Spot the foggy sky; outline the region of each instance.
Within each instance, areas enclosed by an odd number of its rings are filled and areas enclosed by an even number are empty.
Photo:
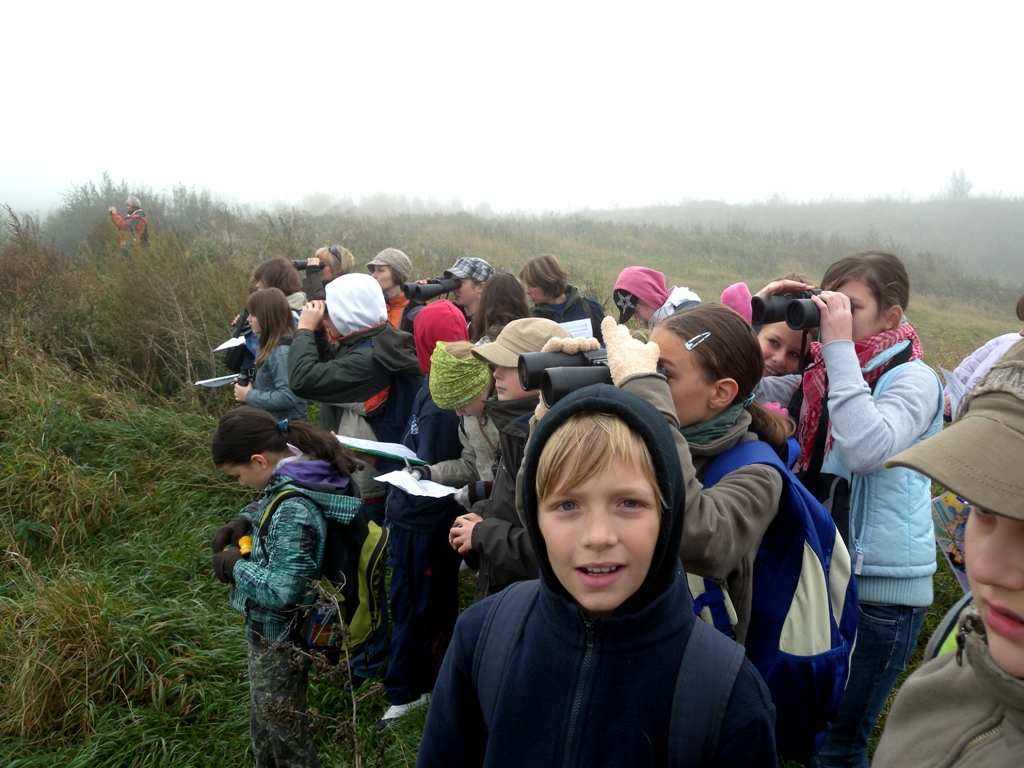
[[[298,201],[316,191],[353,199],[381,192],[528,211],[640,205],[689,199],[756,200],[777,193],[792,200],[889,195],[927,197],[943,189],[953,169],[964,167],[976,193],[1024,194],[1024,154],[1020,148],[1018,3],[598,3],[548,1],[506,3],[170,3],[78,4],[44,10],[22,4],[4,9],[0,63],[7,75],[0,132],[0,203],[44,211],[73,185],[98,180],[103,172],[159,190],[180,183],[244,202]]]

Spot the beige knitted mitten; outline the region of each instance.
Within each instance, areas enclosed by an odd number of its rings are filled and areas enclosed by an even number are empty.
[[[556,337],[548,340],[540,352],[546,353],[553,352],[560,352],[570,354],[575,354],[580,352],[593,351],[600,348],[600,344],[596,338],[575,338],[577,337],[564,338]]]
[[[617,386],[628,377],[639,374],[656,372],[660,351],[659,345],[652,342],[645,343],[633,338],[627,326],[616,324],[613,318],[606,316],[602,322],[602,331],[607,352],[608,363],[612,379]]]

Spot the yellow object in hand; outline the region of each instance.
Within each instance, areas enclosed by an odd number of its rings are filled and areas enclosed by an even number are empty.
[[[252,540],[251,536],[244,536],[239,539],[239,548],[241,555],[246,556],[250,555],[252,548]]]

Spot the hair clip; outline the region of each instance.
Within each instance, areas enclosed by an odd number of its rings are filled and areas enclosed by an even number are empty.
[[[690,351],[691,351],[705,341],[711,336],[711,332],[703,332],[703,333],[696,335],[686,342],[685,343],[685,348]]]

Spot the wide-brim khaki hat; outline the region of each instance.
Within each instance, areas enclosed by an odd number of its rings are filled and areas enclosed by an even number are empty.
[[[1018,519],[1024,520],[1024,341],[1014,345],[971,392],[960,419],[940,433],[904,451],[884,463],[887,467],[900,466],[915,470],[931,478],[959,496],[987,511]]]
[[[524,318],[515,320],[507,324],[494,342],[482,345],[473,349],[473,356],[492,365],[513,368],[517,368],[520,354],[539,352],[550,338],[568,338],[572,335],[559,324],[544,318]]]

